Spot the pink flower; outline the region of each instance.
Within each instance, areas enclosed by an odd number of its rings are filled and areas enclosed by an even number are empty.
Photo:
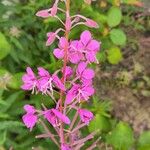
[[[95,77],[93,76],[95,75],[93,70],[88,68],[87,67],[87,63],[83,62],[80,62],[78,65],[76,72],[77,77],[81,78],[82,81],[87,82],[85,81],[90,80]]]
[[[73,70],[70,66],[66,66],[65,73],[65,78],[68,79],[73,75]],[[62,74],[63,72],[63,67],[62,69]]]
[[[32,90],[34,92],[35,89],[37,85],[37,80],[35,75],[34,74],[34,73],[30,67],[27,67],[26,72],[28,72],[24,75],[23,75],[22,79],[24,84],[20,87],[24,90]]]
[[[48,38],[46,42],[46,46],[50,46],[54,41],[56,38],[56,33],[52,32],[48,32],[50,33],[47,33],[47,38]]]
[[[36,16],[44,18],[46,18],[51,16],[50,11],[50,9],[44,9],[46,10],[41,10],[36,13]]]
[[[54,85],[58,88],[64,91],[65,91],[65,88],[61,81],[56,74],[54,74],[51,76],[48,71],[41,67],[39,67],[38,70],[39,79],[38,82],[39,83],[38,86],[39,91],[40,91],[45,94],[49,91],[52,92],[53,92],[53,85]]]
[[[60,125],[60,120],[65,123],[68,124],[70,124],[70,119],[65,115],[60,112],[56,109],[49,109],[51,110],[47,110],[43,112],[44,117],[47,119],[49,123],[50,123],[55,127]]]
[[[65,103],[68,104],[72,103],[76,98],[78,102],[85,100],[87,101],[91,95],[92,96],[94,93],[94,87],[93,89],[92,85],[84,85],[84,84],[82,85],[78,84],[74,84],[71,89],[67,92]]]
[[[71,147],[70,146],[66,144],[62,144],[61,146],[61,150],[71,150]]]
[[[72,22],[71,24],[71,19],[67,11],[66,16],[66,18],[65,27],[67,31],[70,31],[71,30]]]
[[[98,22],[96,22],[91,19],[88,19],[87,17],[85,24],[87,26],[93,28],[99,28],[99,25],[96,23]]]
[[[97,51],[98,52],[100,48],[100,43],[97,41],[92,39],[91,34],[89,31],[86,31],[82,32],[82,33],[80,37],[80,42],[82,43],[83,49],[82,51],[85,55],[86,59],[90,62],[97,62],[96,55]]]
[[[66,38],[62,37],[61,37],[59,41],[59,45],[58,46],[59,48],[54,49],[53,55],[54,54],[56,58],[61,59],[64,57],[64,50],[66,47],[68,43],[67,42]]]
[[[57,3],[55,3],[51,9],[51,16],[55,16],[57,13]]]
[[[93,113],[85,109],[79,109],[78,112],[80,116],[82,122],[86,123],[88,126],[89,122],[93,119]]]
[[[25,116],[24,114],[22,118],[24,123],[27,128],[30,128],[30,132],[31,131],[33,127],[34,127],[36,123],[38,118],[36,114],[35,113],[36,111],[34,107],[30,105],[26,105],[25,104],[24,109],[26,112]]]
[[[80,62],[80,60],[84,59],[84,55],[82,51],[83,49],[83,47],[82,43],[77,40],[75,40],[71,42],[70,45],[69,54],[68,55],[70,62],[76,64]]]

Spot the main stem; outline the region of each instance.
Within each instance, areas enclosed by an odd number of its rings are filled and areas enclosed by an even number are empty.
[[[64,50],[65,55],[64,53],[63,66],[63,71],[62,82],[65,86],[65,76],[66,68],[68,60],[68,55],[67,57],[68,53],[69,38],[69,32],[66,28],[65,31],[65,37],[67,41],[67,43]],[[64,144],[65,142],[64,131],[64,127],[63,122],[61,122],[60,129],[60,140],[61,144]],[[60,96],[60,112],[64,113],[63,112],[63,99],[64,93],[61,89]],[[66,14],[70,12],[70,0],[66,0]]]

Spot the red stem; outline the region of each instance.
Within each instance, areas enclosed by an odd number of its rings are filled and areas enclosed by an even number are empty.
[[[65,76],[66,68],[68,60],[68,55],[67,57],[68,51],[69,36],[69,32],[66,28],[65,30],[65,36],[67,43],[64,50],[65,55],[64,53],[63,67],[63,71],[62,82],[65,86]],[[64,134],[64,127],[63,122],[61,122],[60,129],[60,140],[61,144],[65,143]],[[61,89],[60,96],[60,112],[64,113],[63,112],[63,99],[64,93]],[[70,8],[70,0],[66,0],[66,12],[68,12],[69,14]]]

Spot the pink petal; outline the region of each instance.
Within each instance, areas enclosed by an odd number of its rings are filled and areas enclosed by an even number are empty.
[[[58,49],[54,49],[53,53],[56,58],[61,59],[64,57],[64,51],[57,48]]]
[[[28,91],[28,90],[32,90],[33,88],[33,83],[32,82],[30,83],[26,83],[21,86],[21,89]]]
[[[87,27],[95,28],[99,28],[99,25],[94,21],[90,19],[87,19],[85,23],[85,25],[89,26]]]
[[[90,53],[86,53],[86,59],[90,62],[97,62],[96,55],[96,53],[92,52],[88,52]]]
[[[69,61],[74,64],[76,64],[83,58],[83,54],[79,52],[70,52],[69,55]]]
[[[50,77],[50,75],[48,71],[42,67],[38,67],[38,75],[41,77]]]
[[[66,30],[69,31],[70,31],[71,27],[71,21],[70,17],[67,17],[65,25]]]
[[[35,78],[35,77],[34,73],[30,67],[27,67],[26,70],[27,74],[33,78]]]
[[[95,73],[94,72],[92,69],[85,69],[83,72],[82,76],[86,79],[90,79],[94,78]]]
[[[48,9],[44,9],[46,10],[41,10],[36,13],[36,16],[44,18],[50,17],[51,16]]]
[[[36,123],[38,118],[37,117],[36,115],[29,113],[25,114],[22,118],[24,123],[27,128],[30,128],[30,132],[31,131],[33,127],[34,127]]]
[[[96,52],[100,50],[100,43],[99,42],[95,40],[91,40],[89,44],[88,44],[86,48],[91,51],[95,51]]]
[[[57,4],[54,4],[52,8],[51,9],[51,16],[55,16],[57,13]]]
[[[59,41],[59,48],[61,49],[65,49],[66,45],[68,44],[66,38],[65,37],[61,37]]]
[[[57,75],[53,75],[52,78],[55,85],[60,89],[64,91],[66,90],[64,85],[63,85],[61,81],[58,77]]]
[[[66,144],[62,144],[61,146],[61,150],[71,150],[70,146]]]
[[[49,110],[43,111],[44,118],[48,120],[49,123],[55,127],[59,125],[59,124],[58,120],[56,116],[51,109]]]
[[[65,75],[66,78],[70,78],[71,77],[73,73],[73,69],[69,66],[66,66]],[[63,73],[63,68],[62,71]]]
[[[52,32],[48,32],[50,33],[47,33],[47,36],[48,38],[46,42],[46,46],[50,46],[54,41],[56,38],[56,34]]]
[[[68,104],[72,103],[73,101],[76,97],[78,93],[78,90],[80,86],[77,84],[78,85],[74,85],[67,93],[65,103]]]
[[[82,32],[82,33],[80,37],[81,42],[86,46],[91,39],[92,39],[91,34],[89,31],[86,31]]]
[[[78,75],[81,75],[84,70],[86,69],[87,65],[85,62],[80,62],[78,65],[76,72]]]
[[[62,121],[67,124],[70,124],[70,119],[68,117],[57,110],[55,109],[51,109],[56,116]]]
[[[34,106],[28,104],[24,106],[24,110],[28,113],[33,113],[34,114],[36,110],[35,110]]]
[[[82,121],[83,122],[87,124],[89,124],[89,123],[93,118],[93,113],[85,109],[79,109],[78,112]]]
[[[95,91],[93,87],[91,86],[86,86],[83,88],[82,89],[87,95],[88,96],[92,96],[93,95]]]

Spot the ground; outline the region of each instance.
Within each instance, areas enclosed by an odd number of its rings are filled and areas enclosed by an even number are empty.
[[[139,33],[136,31],[131,30],[130,32],[128,29],[127,34],[133,41],[127,47],[123,49],[123,54],[124,58],[122,62],[118,65],[114,66],[110,66],[110,67],[106,69],[102,69],[102,64],[96,68],[97,73],[96,74],[97,76],[95,82],[97,94],[101,99],[108,99],[112,101],[113,110],[112,114],[114,117],[127,122],[132,126],[135,132],[135,135],[139,135],[142,131],[150,130],[150,68],[150,62],[149,64],[150,58],[150,33]]]

